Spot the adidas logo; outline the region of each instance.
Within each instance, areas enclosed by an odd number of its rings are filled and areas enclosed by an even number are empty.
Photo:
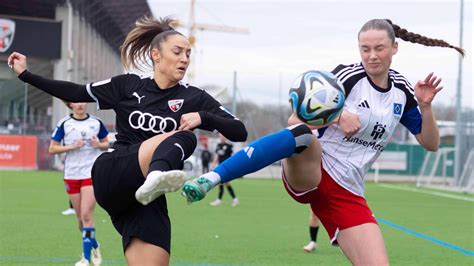
[[[367,101],[368,100],[365,100],[363,101],[357,106],[370,109],[370,107]]]
[[[244,150],[245,151],[248,158],[250,159],[254,150],[254,148],[252,147],[245,147]]]

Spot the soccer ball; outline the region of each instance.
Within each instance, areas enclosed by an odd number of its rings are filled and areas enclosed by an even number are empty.
[[[295,112],[298,118],[305,123],[315,126],[320,126],[328,124],[338,117],[342,110],[343,104],[344,106],[345,95],[343,87],[339,80],[331,72],[316,70],[310,70],[298,76],[291,87],[289,92],[290,104],[291,102],[293,112]]]

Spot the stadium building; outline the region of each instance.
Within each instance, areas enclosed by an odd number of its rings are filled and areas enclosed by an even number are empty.
[[[120,46],[137,19],[145,15],[150,15],[151,11],[146,0],[130,0],[126,1],[102,0],[2,0],[0,4],[0,134],[37,135],[39,140],[44,139],[49,140],[49,136],[57,121],[70,112],[62,101],[18,80],[15,73],[7,67],[7,59],[13,50],[27,55],[30,71],[49,78],[72,81],[81,84],[105,79],[124,72],[120,60]],[[98,111],[95,104],[91,103],[88,110],[91,114],[99,116],[110,130],[114,129],[115,117],[112,111]]]

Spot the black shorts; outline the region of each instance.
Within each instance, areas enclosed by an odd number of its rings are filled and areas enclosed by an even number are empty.
[[[95,196],[98,204],[110,215],[115,228],[121,234],[122,238],[124,251],[130,242],[132,237],[136,237],[148,243],[161,247],[170,253],[171,231],[171,225],[168,215],[166,199],[164,195],[145,206],[136,201],[135,196],[135,191],[144,183],[145,179],[141,172],[138,159],[138,154],[140,143],[118,148],[111,152],[106,152],[100,155],[95,162],[92,171],[92,178]]]

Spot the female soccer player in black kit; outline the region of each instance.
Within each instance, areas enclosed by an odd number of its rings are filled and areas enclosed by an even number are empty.
[[[148,58],[152,63],[154,74],[152,78],[141,78],[134,74],[123,74],[104,81],[81,85],[63,81],[49,80],[27,71],[26,56],[15,52],[9,56],[8,63],[22,80],[54,96],[69,102],[96,102],[100,109],[114,109],[116,116],[117,142],[113,145],[114,151],[105,153],[96,160],[92,172],[93,185],[98,204],[108,212],[117,231],[122,235],[124,252],[129,265],[169,265],[171,230],[164,193],[178,190],[185,181],[185,173],[173,169],[182,169],[184,160],[192,154],[196,146],[196,137],[190,130],[197,128],[211,131],[216,130],[232,141],[246,141],[247,132],[243,123],[232,115],[211,96],[201,89],[181,83],[187,69],[191,50],[189,40],[170,26],[172,20],[168,18],[160,19],[144,18],[137,21],[135,28],[129,32],[121,48],[122,62],[126,69],[139,68]]]

